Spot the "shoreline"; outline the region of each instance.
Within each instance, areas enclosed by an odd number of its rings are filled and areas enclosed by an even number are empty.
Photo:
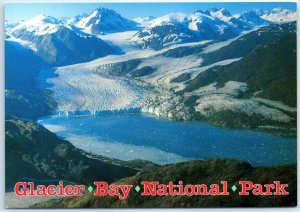
[[[217,127],[208,123],[195,121],[173,121],[148,114],[138,112],[130,113],[111,113],[102,115],[90,116],[77,116],[71,117],[63,116],[47,117],[39,120],[39,125],[43,126],[61,138],[67,140],[76,147],[82,150],[93,154],[117,159],[126,161],[135,159],[151,161],[160,165],[171,164],[182,161],[188,161],[197,159],[218,158],[231,158],[250,162],[254,167],[268,166],[272,166],[277,164],[266,162],[262,162],[262,155],[266,153],[265,161],[273,161],[270,151],[278,152],[280,147],[275,146],[280,145],[291,144],[292,146],[296,144],[296,139],[294,138],[279,136],[275,134],[246,129],[230,129],[222,127]],[[249,153],[245,152],[248,156],[246,157],[236,154],[231,150],[229,146],[240,144],[243,146],[239,151],[245,151],[246,146],[252,149]],[[294,155],[289,146],[282,156],[279,165],[289,164],[284,161],[291,161],[289,155]],[[254,161],[250,157],[256,151],[262,151],[260,158]],[[175,150],[176,145],[180,150],[183,143],[189,143],[190,147],[182,151]],[[137,131],[135,132],[121,130],[128,124]],[[149,140],[149,136],[154,135],[159,128],[159,134],[157,138],[153,138]],[[182,130],[183,136],[175,132],[177,128]],[[236,140],[236,143],[225,138],[229,136]],[[210,153],[204,154],[202,148],[206,148]],[[242,142],[242,136],[246,136],[246,143]],[[252,135],[258,140],[251,142]],[[191,130],[195,131],[193,135],[187,133]],[[102,126],[100,130],[95,131],[98,127],[96,126]],[[200,151],[192,150],[194,146]],[[109,124],[105,124],[106,120],[110,120]],[[147,128],[140,128],[144,124]],[[173,144],[172,136],[176,142]],[[155,159],[159,155],[160,160]],[[145,155],[140,153],[145,151]],[[115,134],[116,130],[120,133]],[[226,143],[230,145],[225,147]],[[267,149],[268,145],[271,150]],[[79,132],[83,129],[83,133]],[[186,155],[189,151],[189,156]],[[145,130],[143,134],[142,129]]]

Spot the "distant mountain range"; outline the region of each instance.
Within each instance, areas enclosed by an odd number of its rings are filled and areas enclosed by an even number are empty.
[[[235,17],[231,15],[229,11],[223,8],[219,10],[215,8],[214,9],[203,11],[199,10],[192,14],[178,13],[173,13],[150,21],[149,25],[140,31],[134,36],[133,40],[144,48],[151,48],[157,50],[174,44],[199,41],[204,40],[225,40],[234,37],[247,30],[264,25],[270,24],[270,22],[261,18],[254,12],[245,12]]]
[[[273,23],[293,21],[296,20],[296,12],[291,11],[278,8],[268,11],[257,10],[244,12],[240,14],[233,15],[227,10],[223,8],[220,9],[214,8],[210,10],[199,10],[192,14],[178,13],[174,13],[149,21],[145,28],[141,30],[134,36],[133,40],[143,48],[150,48],[158,50],[171,45],[180,43],[193,42],[201,40],[225,40],[239,35],[241,32],[265,25],[268,25]]]
[[[149,48],[157,50],[176,44],[206,40],[225,40],[236,36],[245,31],[258,27],[278,22],[284,22],[296,20],[296,12],[284,9],[276,8],[270,11],[255,10],[234,15],[224,8],[219,9],[215,8],[208,10],[198,10],[192,14],[178,13],[174,13],[155,18],[151,16],[143,18],[137,18],[133,20],[126,19],[116,12],[110,9],[100,8],[89,14],[78,15],[70,19],[64,18],[60,20],[50,16],[40,15],[29,20],[18,23],[11,23],[5,20],[7,39],[12,39],[30,47],[39,56],[49,63],[55,65],[65,65],[88,61],[111,54],[116,54],[116,48],[114,48],[102,40],[98,35],[135,30],[138,31],[130,40],[142,48]]]
[[[270,11],[256,10],[255,12],[262,18],[272,22],[279,23],[285,22],[296,21],[297,19],[297,13],[294,11],[289,10],[280,8],[275,8]]]

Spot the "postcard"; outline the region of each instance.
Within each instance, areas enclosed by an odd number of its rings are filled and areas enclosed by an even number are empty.
[[[157,3],[153,2],[85,3],[5,3],[5,207],[10,208],[173,208],[284,207],[297,206],[297,47],[296,43],[297,7],[296,2],[201,2],[185,3],[173,2]]]

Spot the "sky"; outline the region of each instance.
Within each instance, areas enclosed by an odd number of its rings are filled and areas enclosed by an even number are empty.
[[[168,14],[168,13],[177,12],[191,13],[199,9],[203,10],[215,7],[218,8],[225,8],[233,14],[239,13],[243,11],[248,11],[254,9],[270,10],[277,7],[280,7],[285,9],[296,10],[296,3],[274,3],[269,2],[257,3],[259,2],[243,3],[207,3],[201,2],[203,3],[46,3],[48,4],[40,3],[23,3],[5,4],[5,19],[11,22],[17,22],[23,20],[27,20],[40,14],[52,16],[56,18],[71,17],[85,13],[89,14],[94,10],[100,7],[104,7],[112,9],[119,13],[126,18],[131,19],[138,17],[154,16],[157,17]]]

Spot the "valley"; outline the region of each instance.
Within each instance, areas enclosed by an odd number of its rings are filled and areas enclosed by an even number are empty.
[[[113,45],[117,45],[126,54],[103,57],[90,62],[44,70],[55,74],[54,78],[37,77],[41,81],[51,85],[50,89],[57,104],[57,114],[90,114],[95,115],[104,111],[138,110],[174,120],[194,120],[207,121],[215,125],[231,128],[248,128],[261,131],[269,131],[273,132],[277,130],[278,134],[292,136],[295,132],[295,116],[296,108],[290,105],[291,99],[285,100],[278,98],[282,89],[276,91],[277,97],[269,99],[264,95],[262,84],[254,85],[260,81],[247,82],[251,79],[251,75],[238,79],[234,73],[221,78],[223,85],[213,79],[217,73],[227,73],[223,71],[216,71],[232,67],[243,67],[246,60],[256,53],[250,50],[241,57],[226,59],[217,62],[207,63],[207,55],[214,56],[235,46],[237,42],[242,46],[248,44],[247,40],[260,37],[263,30],[270,41],[275,41],[283,36],[289,36],[288,41],[292,42],[296,40],[292,36],[294,30],[293,24],[278,25],[279,34],[272,37],[268,34],[273,33],[275,26],[262,28],[256,31],[252,31],[225,42],[203,41],[184,44],[178,44],[159,51],[148,49],[141,50],[130,41],[130,36],[134,33],[112,33],[110,37],[102,36],[103,39]],[[239,123],[226,123],[218,121],[216,115],[222,111],[229,112],[243,117]],[[186,55],[173,57],[169,56],[169,52],[182,52],[182,49],[188,49],[195,48],[199,49],[197,54]],[[273,72],[273,80],[283,80],[280,74],[276,77]],[[260,119],[259,125],[251,121]],[[41,75],[49,76],[42,71]],[[279,44],[273,44],[277,49]],[[293,54],[292,48],[289,54]],[[281,55],[281,51],[275,55]],[[291,76],[296,72],[290,72]],[[296,45],[288,44],[292,47]],[[291,67],[291,71],[296,70]],[[263,63],[258,61],[257,64]]]
[[[34,179],[43,183],[58,179],[90,185],[96,177],[109,182],[133,181],[138,183],[141,177],[159,177],[166,171],[166,180],[175,179],[188,169],[187,178],[191,180],[195,172],[202,180],[206,169],[210,179],[220,179],[215,170],[223,171],[231,183],[245,177],[256,179],[263,173],[262,182],[267,181],[268,172],[272,172],[272,177],[283,177],[281,171],[287,171],[290,182],[294,185],[295,166],[297,154],[296,53],[296,12],[278,8],[268,11],[254,10],[233,14],[224,8],[205,10],[196,10],[190,13],[175,12],[158,17],[141,17],[130,20],[113,10],[101,7],[89,13],[63,19],[42,15],[17,23],[6,22],[6,88],[6,188],[8,192],[17,180]],[[75,207],[97,207],[118,206],[118,202],[109,198],[100,203],[87,193],[84,200],[70,203],[72,198],[51,201],[35,205],[35,207]],[[251,195],[249,203],[237,198],[231,203],[221,198],[217,200],[228,206],[245,205],[254,206],[256,198]],[[187,206],[180,199],[171,200],[165,197],[166,206]],[[285,205],[295,205],[295,190]],[[203,201],[195,198],[188,206],[194,206]],[[266,205],[271,199],[259,199],[259,205]],[[151,198],[153,206],[159,205],[159,200]],[[144,207],[149,205],[141,200],[137,206]],[[216,206],[214,202],[208,197],[208,206]],[[21,166],[25,168],[13,172],[14,166]],[[276,204],[284,202],[285,198],[278,197]],[[124,203],[125,208],[132,203]]]

